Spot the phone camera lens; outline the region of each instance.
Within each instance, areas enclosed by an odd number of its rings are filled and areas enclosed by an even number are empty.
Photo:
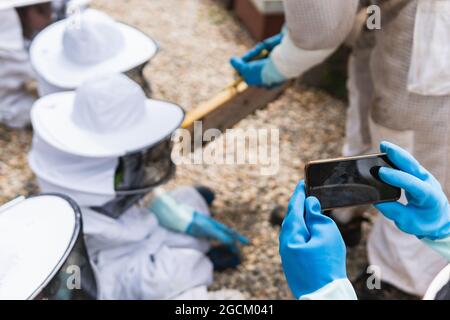
[[[380,177],[379,176],[379,172],[381,168],[381,166],[375,166],[371,168],[370,171],[371,174],[376,180],[381,181]]]

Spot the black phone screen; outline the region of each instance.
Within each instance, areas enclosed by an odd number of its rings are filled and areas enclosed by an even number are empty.
[[[389,185],[381,181],[378,176],[378,169],[383,166],[395,168],[384,153],[379,155],[374,155],[335,160],[316,161],[308,164],[306,168],[306,188],[307,196],[314,196],[318,198],[324,210],[336,208],[370,204],[379,202],[394,201],[398,200],[402,194],[400,189]]]

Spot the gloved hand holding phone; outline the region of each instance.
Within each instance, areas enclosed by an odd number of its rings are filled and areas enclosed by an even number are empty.
[[[380,179],[389,184],[400,188],[404,190],[408,203],[404,204],[397,202],[390,202],[377,204],[376,207],[385,217],[394,221],[398,228],[404,232],[414,235],[420,238],[426,238],[431,240],[442,239],[450,236],[450,206],[447,198],[440,184],[434,176],[419,164],[417,160],[410,154],[401,148],[389,142],[382,142],[380,148],[382,152],[387,153],[388,157],[399,170],[384,167],[380,169],[379,174]]]
[[[268,57],[260,57],[266,50],[269,54],[274,48],[280,44],[284,36],[283,32],[278,34],[259,43],[252,49],[240,58],[238,57],[232,57],[230,61],[231,64],[248,85],[260,87],[271,87],[282,83],[287,80],[277,69],[269,55]]]
[[[331,219],[321,213],[321,207],[319,201],[314,197],[306,198],[303,180],[297,187],[288,205],[288,211],[280,235],[280,253],[284,271],[289,285],[296,298],[325,299],[355,299],[356,295],[346,275],[346,252],[345,245],[337,227]],[[415,158],[400,147],[388,142],[382,142],[380,149],[398,169],[384,167],[380,168],[378,175],[385,183],[402,189],[406,192],[407,204],[402,204],[398,202],[390,202],[380,203],[375,205],[382,214],[395,222],[399,229],[420,238],[428,245],[445,257],[450,258],[450,206],[447,198],[441,186],[434,176],[419,164]]]
[[[306,199],[304,182],[302,180],[297,187],[289,202],[287,214],[282,226],[280,237],[280,253],[284,272],[290,287],[296,298],[301,298],[311,294],[325,298],[337,298],[352,299],[357,298],[347,277],[346,268],[346,247],[339,231],[334,221],[321,213],[321,206],[316,197],[310,197]],[[338,295],[320,295],[320,291],[324,292],[332,290]]]

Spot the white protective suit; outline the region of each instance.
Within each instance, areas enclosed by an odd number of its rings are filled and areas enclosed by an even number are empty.
[[[149,186],[162,181],[154,171],[167,170],[165,164],[170,153],[164,154],[164,159],[144,160],[143,152],[150,157],[151,150],[169,137],[179,126],[184,116],[181,107],[166,102],[147,99],[139,85],[120,73],[88,80],[75,92],[58,93],[41,98],[33,106],[31,117],[34,133],[33,145],[28,158],[30,166],[37,177],[42,192],[65,194],[75,200],[82,210],[87,249],[98,281],[98,299],[172,299],[182,295],[185,299],[208,298],[207,287],[212,282],[213,268],[211,261],[205,254],[209,249],[209,243],[205,240],[170,231],[160,226],[156,216],[148,209],[139,207],[136,202],[144,196],[144,192],[150,191]],[[172,193],[173,198],[194,208],[200,212],[208,214],[208,207],[199,193],[193,188],[181,188]],[[115,219],[92,209],[108,205],[115,200],[121,200],[115,202]],[[115,190],[120,173],[134,181],[126,190]],[[142,156],[132,164],[144,166],[130,170],[124,164],[131,154]],[[134,184],[140,178],[145,178],[145,183],[139,186]]]
[[[205,254],[209,248],[208,242],[179,233],[172,232],[160,226],[156,218],[148,209],[135,206],[130,209],[117,220],[105,216],[86,208],[82,209],[87,248],[93,262],[99,286],[99,299],[173,299],[180,295],[187,299],[208,299],[207,288],[213,281],[213,266]],[[194,188],[178,188],[171,194],[175,200],[189,205],[203,212],[208,212],[208,207]],[[199,290],[203,292],[202,296],[197,295]]]
[[[30,166],[37,175],[41,191],[45,193],[60,193],[68,195],[76,201],[82,209],[83,225],[87,247],[97,280],[98,299],[172,299],[180,296],[185,299],[208,299],[207,286],[211,284],[213,279],[213,266],[205,254],[209,249],[209,243],[183,234],[172,232],[160,226],[155,216],[147,209],[134,206],[116,220],[89,209],[90,205],[96,205],[109,201],[107,197],[88,192],[84,193],[73,190],[80,186],[86,187],[89,181],[92,191],[105,183],[105,175],[113,173],[118,160],[92,159],[70,155],[52,148],[35,134],[33,146],[29,156]],[[209,213],[207,205],[196,189],[188,187],[175,189],[171,194],[173,198],[194,208],[203,213]],[[104,174],[94,174],[93,168],[104,168]],[[79,179],[74,179],[77,171]]]
[[[381,30],[372,31],[375,41],[356,49],[351,59],[349,84],[350,96],[350,105],[347,126],[347,137],[344,151],[345,155],[353,155],[370,151],[378,152],[380,140],[387,140],[399,145],[410,152],[439,179],[447,195],[450,196],[450,122],[449,58],[450,34],[449,30],[450,0],[380,0],[375,2],[381,7]],[[340,45],[351,32],[357,15],[359,0],[338,1],[330,0],[284,0],[288,31],[281,45],[275,48],[271,56],[276,67],[287,78],[301,75],[306,70],[322,61]],[[369,263],[380,267],[382,279],[411,294],[423,295],[431,281],[448,262],[415,237],[403,233],[382,216],[375,224],[368,242]],[[362,37],[368,37],[364,31]],[[365,39],[357,39],[361,43]]]
[[[21,22],[15,9],[0,10],[0,122],[14,128],[20,128],[29,124],[30,120],[29,112],[35,99],[32,95],[25,90],[25,84],[29,81],[33,79],[33,72],[29,62],[29,57],[25,47],[22,31]]]
[[[314,292],[300,297],[300,300],[356,300],[357,297],[351,283],[346,279],[338,279],[317,290]],[[424,300],[434,300],[438,290],[448,283],[450,276],[450,265],[438,273],[425,293]],[[437,240],[423,239],[422,243],[441,256],[446,261],[450,262],[450,236],[445,238]]]

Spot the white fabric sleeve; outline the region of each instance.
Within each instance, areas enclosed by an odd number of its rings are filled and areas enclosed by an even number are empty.
[[[437,252],[449,261],[450,261],[450,236],[447,237],[442,239],[434,240],[427,239],[425,238],[421,239],[421,241],[431,248]]]
[[[353,28],[359,6],[360,0],[347,0],[343,1],[329,0],[283,0],[284,9],[286,17],[287,28],[291,34],[291,38],[297,47],[307,50],[317,50],[337,47],[343,43]]]
[[[14,8],[10,9],[0,10],[0,51],[4,50],[7,51],[20,51],[24,50],[24,41],[22,33],[22,28],[20,20],[16,10]]]
[[[186,232],[193,218],[193,211],[190,207],[183,205],[179,204],[171,195],[161,188],[156,188],[154,191],[154,197],[150,204],[149,210],[156,216],[159,223],[163,226],[171,230],[178,232]]]
[[[339,279],[332,282],[314,292],[300,297],[299,300],[357,300],[357,297],[353,287],[349,280],[347,279]]]
[[[286,23],[288,31],[283,39],[282,43],[274,49],[271,55],[271,60],[281,75],[287,78],[294,78],[300,76],[313,67],[321,63],[337,49],[345,40],[352,30],[356,19],[359,2],[359,0],[348,0],[344,1],[328,0],[283,0],[286,18]]]
[[[287,32],[283,38],[282,43],[273,50],[270,57],[277,70],[287,79],[298,77],[313,67],[321,63],[333,53],[337,48],[337,47],[318,50],[305,50],[296,46],[292,40],[289,32]]]

